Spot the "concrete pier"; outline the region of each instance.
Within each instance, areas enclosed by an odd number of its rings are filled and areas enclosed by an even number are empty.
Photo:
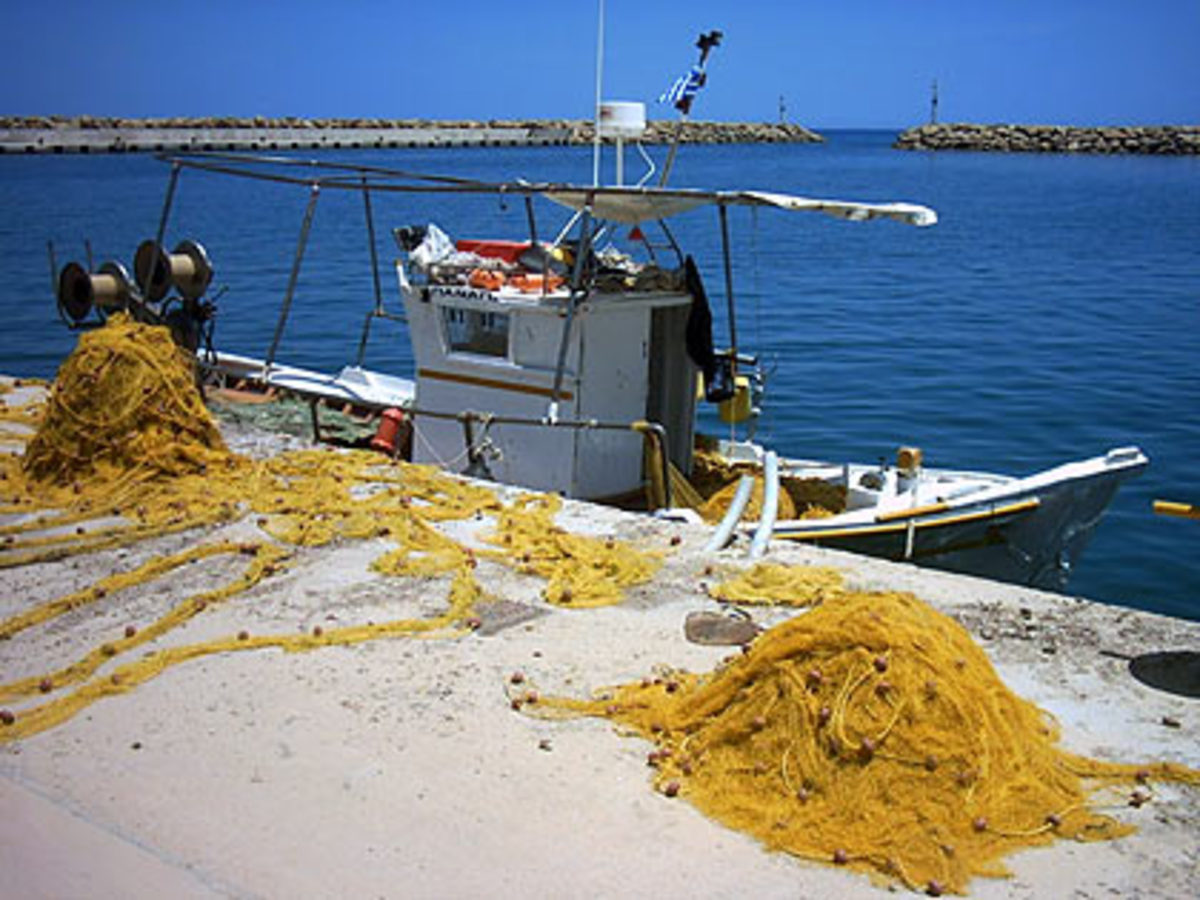
[[[549,146],[589,144],[592,140],[592,123],[576,120],[479,121],[240,119],[185,119],[133,120],[85,117],[68,119],[37,117],[0,118],[0,153],[58,154],[187,151],[221,151],[266,152],[279,150],[430,147]],[[682,127],[681,143],[707,143],[820,142],[820,136],[796,124],[689,122]],[[673,138],[677,125],[667,121],[649,122],[644,143],[665,143]]]
[[[477,127],[451,126],[364,128],[360,127],[169,127],[155,128],[106,126],[91,128],[52,127],[0,129],[0,151],[7,153],[106,153],[184,151],[262,151],[313,149],[493,146],[550,146],[567,144],[569,135],[567,129],[532,127]]]
[[[512,711],[504,690],[515,672],[543,693],[577,696],[645,676],[661,665],[708,672],[732,649],[685,640],[683,623],[690,611],[719,609],[704,589],[717,567],[746,565],[744,541],[716,555],[702,552],[710,530],[568,501],[556,521],[568,532],[608,536],[665,554],[663,570],[617,605],[590,610],[552,607],[539,598],[540,581],[480,558],[479,573],[494,601],[478,632],[447,640],[396,638],[293,654],[265,650],[198,658],[128,692],[106,698],[57,728],[0,746],[0,861],[7,897],[525,897],[895,897],[863,875],[773,852],[651,788],[646,742],[618,734],[607,721],[540,719]],[[1169,760],[1200,767],[1200,691],[1195,680],[1200,625],[1073,598],[814,548],[772,543],[769,561],[836,566],[855,590],[910,591],[968,628],[1010,688],[1056,717],[1068,750],[1119,761]],[[977,898],[1200,896],[1195,836],[1200,832],[1200,791],[1165,782],[1144,805],[1116,800],[1112,812],[1139,832],[1114,842],[1062,842],[1011,857],[1012,879],[975,879],[969,890]],[[435,610],[442,588],[423,578],[385,578],[369,568],[386,543],[372,538],[296,548],[283,570],[238,601],[214,606],[192,624],[189,640],[234,633],[303,632]],[[147,584],[119,603],[78,611],[0,643],[3,680],[50,670],[114,635],[132,618],[146,623],[190,593],[221,585],[241,568],[189,565],[160,588]],[[98,577],[201,542],[264,540],[253,515],[211,530],[162,535],[144,544],[0,571],[0,619],[80,588]],[[264,434],[230,419],[221,426],[232,450],[271,453]],[[804,612],[783,607],[752,607],[753,618],[765,627]],[[482,524],[447,524],[456,541],[475,542]],[[1144,665],[1167,651],[1176,653],[1174,668]],[[6,396],[16,406],[34,389],[21,387]]]

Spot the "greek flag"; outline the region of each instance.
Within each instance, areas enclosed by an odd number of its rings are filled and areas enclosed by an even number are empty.
[[[692,100],[704,83],[704,75],[699,66],[693,66],[688,73],[677,78],[671,87],[658,98],[658,103],[669,103],[677,105],[685,100]]]

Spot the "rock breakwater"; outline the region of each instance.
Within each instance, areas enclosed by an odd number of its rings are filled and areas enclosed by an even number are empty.
[[[593,135],[593,123],[577,120],[470,120],[243,118],[226,117],[139,119],[83,116],[75,117],[0,117],[0,152],[31,153],[69,153],[192,150],[265,150],[319,148],[544,145],[567,145],[591,143]],[[767,123],[651,121],[643,139],[645,143],[667,143],[679,129],[681,143],[815,143],[824,139],[799,125]]]
[[[669,143],[679,129],[681,143],[819,143],[825,141],[822,136],[797,124],[787,123],[768,123],[689,121],[682,124],[667,120],[647,121],[647,131],[642,140],[646,143]],[[593,123],[575,120],[550,123],[557,126],[570,129],[570,143],[591,143],[594,134]]]
[[[905,150],[961,150],[995,152],[1031,152],[1114,154],[1200,155],[1200,126],[1144,126],[1088,127],[994,124],[947,123],[922,125],[903,131],[893,146]]]

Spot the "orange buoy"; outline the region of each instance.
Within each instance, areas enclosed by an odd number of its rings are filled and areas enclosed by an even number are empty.
[[[513,276],[509,283],[524,293],[554,292],[564,283],[564,278],[552,274],[546,275],[534,273]]]
[[[494,291],[502,287],[505,282],[505,276],[503,272],[493,269],[478,268],[471,271],[468,277],[468,282],[471,287]]]
[[[405,418],[403,411],[397,408],[388,408],[382,413],[376,435],[370,442],[370,448],[389,455],[395,455],[397,451],[397,439],[401,428],[404,424]]]

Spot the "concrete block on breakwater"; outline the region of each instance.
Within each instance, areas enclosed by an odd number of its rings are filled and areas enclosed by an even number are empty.
[[[996,124],[946,123],[924,125],[906,130],[898,138],[893,147],[908,150],[962,150],[996,152],[1035,152],[1113,154],[1188,155],[1200,154],[1200,126],[1153,126],[1085,127]]]
[[[578,120],[456,121],[349,119],[183,118],[137,120],[83,116],[72,118],[48,117],[0,117],[0,153],[91,153],[181,151],[261,151],[310,149],[497,146],[546,146],[583,144],[592,142],[592,123]],[[766,123],[675,122],[649,121],[644,143],[667,143],[679,127],[681,143],[707,143],[820,142],[823,138],[799,125]]]

